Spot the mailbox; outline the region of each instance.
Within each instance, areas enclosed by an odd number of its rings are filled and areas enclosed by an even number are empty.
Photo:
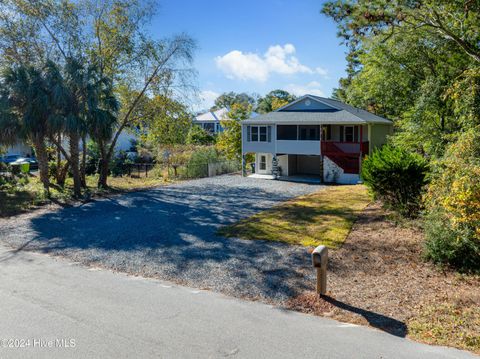
[[[316,289],[318,294],[322,295],[326,295],[327,278],[328,250],[329,249],[325,246],[322,245],[315,248],[312,253],[312,263],[313,267],[317,269],[317,278]]]
[[[315,248],[312,253],[312,261],[313,267],[317,268],[322,266],[322,263],[326,263],[328,260],[328,248],[322,245]]]

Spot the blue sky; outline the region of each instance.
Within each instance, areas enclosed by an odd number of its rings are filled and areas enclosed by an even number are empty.
[[[316,0],[256,0],[228,1],[212,0],[206,1],[196,0],[163,0],[152,25],[152,32],[160,37],[185,31],[196,40],[199,47],[195,59],[195,67],[198,72],[197,84],[203,101],[196,108],[205,108],[211,105],[216,95],[229,91],[264,94],[276,88],[285,89],[299,95],[306,93],[329,96],[345,72],[345,48],[336,36],[336,27],[332,20],[319,13],[323,2]]]

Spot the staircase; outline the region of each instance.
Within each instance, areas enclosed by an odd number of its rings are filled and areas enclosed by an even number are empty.
[[[326,156],[339,167],[343,169],[344,173],[355,174],[359,174],[360,166],[360,152],[354,153],[349,153],[345,152],[333,142],[322,142],[322,155]],[[363,144],[361,146],[363,149]]]
[[[343,169],[344,173],[354,174],[358,174],[359,172],[359,155],[355,157],[355,156],[346,155],[324,154],[326,156],[333,162],[338,166]]]

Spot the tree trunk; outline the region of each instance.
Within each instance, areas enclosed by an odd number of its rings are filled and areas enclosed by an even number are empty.
[[[38,163],[40,177],[40,181],[41,181],[48,194],[49,192],[49,186],[50,186],[48,170],[48,157],[45,143],[41,134],[33,137],[33,144],[35,151]]]
[[[59,181],[61,178],[62,167],[61,156],[61,152],[59,148],[57,146],[56,157],[56,164],[57,162],[56,170],[56,183],[60,185]],[[61,143],[61,134],[58,134],[58,142]]]
[[[101,158],[100,156],[98,167],[99,178],[98,181],[98,188],[107,188],[108,186],[107,182],[109,169],[109,161],[106,148],[104,143],[100,141],[99,145],[100,151]]]
[[[98,188],[107,188],[108,186],[107,182],[109,169],[108,162],[108,160],[101,158],[99,162],[99,173]]]
[[[71,134],[69,139],[70,151],[70,164],[73,178],[74,186],[74,196],[78,198],[81,196],[81,179],[79,165],[79,136],[76,134]]]
[[[57,170],[57,176],[56,181],[59,186],[63,188],[65,184],[66,179],[69,167],[69,162],[65,162],[64,166],[63,164],[62,166],[62,162],[60,162],[60,166]]]
[[[86,179],[86,163],[87,149],[86,140],[85,136],[83,137],[82,138],[82,159],[81,166],[80,170],[81,182],[83,188],[87,188]]]

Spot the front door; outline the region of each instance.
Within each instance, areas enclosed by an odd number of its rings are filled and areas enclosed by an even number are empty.
[[[268,167],[269,169],[268,162],[268,158],[267,154],[258,154],[257,159],[257,173],[262,174],[268,174]]]

